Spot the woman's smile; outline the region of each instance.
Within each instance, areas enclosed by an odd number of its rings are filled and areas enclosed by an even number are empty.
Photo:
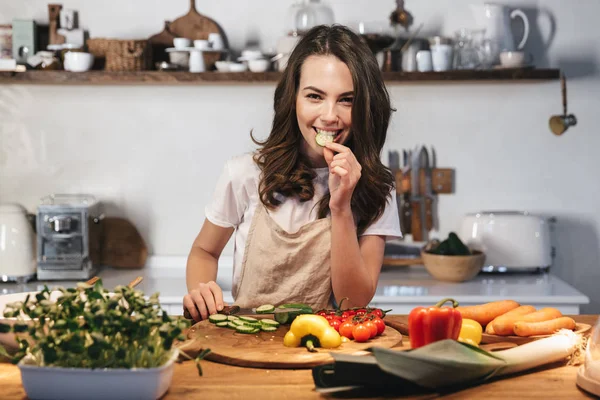
[[[310,159],[314,167],[323,167],[327,165],[323,155],[323,149],[316,141],[317,134],[331,137],[334,142],[341,144],[346,142],[350,134],[352,108],[354,96],[354,89],[352,76],[346,64],[334,56],[330,55],[308,57],[302,65],[298,92],[296,100],[296,113],[298,125],[304,139],[302,150]]]

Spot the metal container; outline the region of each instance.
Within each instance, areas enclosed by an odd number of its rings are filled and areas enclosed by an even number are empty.
[[[96,274],[101,259],[102,223],[103,215],[101,211],[101,205],[92,195],[68,195],[56,194],[42,198],[42,204],[38,206],[37,215],[37,277],[41,280],[86,280]]]

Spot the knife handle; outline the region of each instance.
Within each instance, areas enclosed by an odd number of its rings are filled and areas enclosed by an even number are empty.
[[[413,241],[418,242],[423,240],[422,233],[422,222],[420,216],[420,212],[421,202],[418,200],[411,200],[411,229]]]
[[[406,193],[402,197],[401,214],[402,231],[407,234],[412,232],[411,225],[411,210],[410,197],[408,193]]]
[[[433,228],[433,199],[430,197],[426,197],[425,200],[425,226],[427,231],[431,231]]]

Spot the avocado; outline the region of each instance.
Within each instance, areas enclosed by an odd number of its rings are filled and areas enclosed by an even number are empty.
[[[471,255],[471,251],[460,239],[454,232],[450,232],[448,238],[449,245],[450,247],[450,251],[451,255]]]
[[[471,251],[460,239],[454,232],[450,232],[448,238],[443,241],[436,247],[432,249],[428,250],[428,253],[440,255],[446,255],[450,256],[459,255],[471,255]]]

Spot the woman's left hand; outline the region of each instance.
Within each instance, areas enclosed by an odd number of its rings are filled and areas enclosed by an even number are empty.
[[[353,192],[361,176],[361,166],[352,152],[347,146],[332,142],[326,144],[324,150],[324,156],[329,168],[329,188],[331,196],[329,202],[329,206],[332,213],[341,212],[351,212],[351,200]]]

